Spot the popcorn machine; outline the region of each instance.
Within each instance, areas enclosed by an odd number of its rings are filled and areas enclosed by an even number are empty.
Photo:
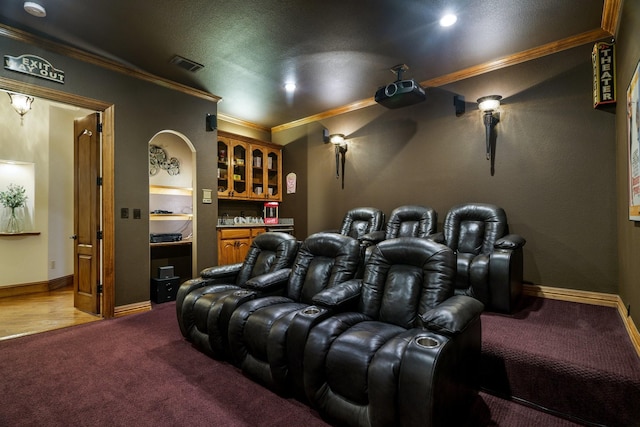
[[[279,222],[278,210],[279,206],[279,202],[265,202],[263,210],[263,218],[265,224],[278,224]]]

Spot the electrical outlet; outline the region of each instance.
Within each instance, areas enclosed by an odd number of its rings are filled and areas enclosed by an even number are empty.
[[[50,263],[50,269],[55,269],[56,264],[55,261],[56,260],[51,260]]]
[[[141,209],[135,208],[133,210],[133,218],[136,219],[141,219]]]
[[[126,219],[129,218],[129,209],[127,208],[121,208],[121,217],[122,219]]]

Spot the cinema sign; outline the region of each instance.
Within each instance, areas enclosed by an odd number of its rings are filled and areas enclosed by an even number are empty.
[[[64,71],[56,69],[50,62],[40,57],[33,55],[25,54],[17,57],[6,55],[4,57],[4,68],[9,70],[14,71],[32,76],[49,80],[62,84],[64,84],[65,74],[64,76]]]
[[[616,102],[615,73],[615,52],[613,43],[600,42],[595,44],[592,54],[593,70],[593,98],[594,108],[598,108],[614,106]]]

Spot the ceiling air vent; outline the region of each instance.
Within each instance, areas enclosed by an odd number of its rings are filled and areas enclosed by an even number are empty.
[[[195,72],[205,67],[203,65],[198,63],[180,56],[176,55],[169,62],[173,64],[186,70],[191,72]]]

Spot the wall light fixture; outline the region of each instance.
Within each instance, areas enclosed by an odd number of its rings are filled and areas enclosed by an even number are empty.
[[[346,153],[348,149],[344,134],[331,134],[330,136],[328,132],[325,128],[323,136],[324,143],[329,143],[333,144],[335,148],[336,168],[336,179],[340,178],[340,168],[342,172],[342,180],[341,185],[344,190],[344,181],[345,161]]]
[[[22,120],[24,115],[31,109],[32,101],[33,103],[34,98],[29,96],[17,93],[8,92],[11,102],[12,107],[14,108],[16,112],[20,115]]]
[[[500,113],[497,111],[499,107],[502,96],[498,95],[491,95],[482,97],[477,100],[479,109],[483,114],[483,120],[486,132],[486,156],[487,160],[491,160],[491,170],[493,175],[494,170],[493,163],[495,147],[494,128],[496,124],[500,121]]]

